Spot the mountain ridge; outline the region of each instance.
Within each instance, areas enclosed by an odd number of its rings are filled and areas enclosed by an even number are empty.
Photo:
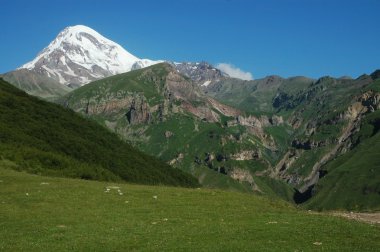
[[[323,77],[317,80],[303,77],[285,78],[273,76],[253,81],[246,81],[227,78],[204,87],[181,75],[174,66],[163,63],[151,67],[111,77],[91,83],[70,93],[64,97],[62,103],[76,111],[96,120],[112,130],[141,150],[154,155],[172,165],[195,175],[204,186],[215,186],[271,195],[276,194],[288,200],[300,203],[297,194],[312,191],[325,193],[318,186],[319,181],[332,181],[333,176],[326,175],[325,165],[347,152],[356,150],[355,140],[358,132],[362,132],[361,121],[371,115],[377,116],[376,111],[380,108],[378,82],[369,75],[356,79],[337,79],[329,77]],[[365,209],[369,205],[364,201],[370,197],[376,197],[376,189],[370,188],[369,193],[355,199],[359,209]],[[355,208],[354,200],[346,202],[339,202],[347,208]],[[330,208],[333,204],[327,203],[322,208]],[[312,206],[316,208],[323,206],[316,202]],[[339,197],[339,194],[330,193],[332,198]],[[365,186],[363,180],[357,187]],[[367,174],[370,170],[362,170],[363,174]],[[344,178],[348,181],[353,178],[348,176]],[[365,135],[371,142],[372,136]],[[380,200],[370,207],[376,207]],[[372,183],[374,177],[366,181]],[[374,160],[371,167],[378,162]]]

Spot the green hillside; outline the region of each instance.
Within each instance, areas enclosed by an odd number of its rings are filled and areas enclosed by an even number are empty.
[[[269,76],[265,78],[251,81],[246,81],[238,79],[227,78],[213,85],[208,86],[206,89],[207,94],[212,97],[227,104],[253,114],[271,114],[275,113],[277,109],[273,105],[273,100],[276,95],[280,93],[285,93],[290,97],[309,87],[315,80],[304,77],[296,77],[285,79],[278,76]]]
[[[275,139],[277,148],[280,152],[274,166],[272,176],[280,178],[302,192],[301,197],[297,192],[294,196],[296,202],[306,202],[304,207],[319,209],[334,209],[375,210],[380,208],[379,146],[380,140],[376,130],[380,116],[379,111],[380,81],[376,72],[371,75],[363,75],[356,79],[323,77],[315,81],[301,77],[285,79],[273,76],[261,80],[249,81],[236,81],[227,79],[207,88],[207,94],[232,106],[238,107],[258,116],[272,114],[281,117],[285,123],[276,127],[267,127],[265,131]]]
[[[361,129],[358,133],[354,135],[354,140],[357,146],[347,153],[339,157],[333,161],[327,164],[324,168],[328,175],[321,179],[314,189],[315,197],[312,197],[310,201],[306,203],[306,207],[310,207],[320,209],[340,209],[363,210],[380,210],[379,201],[380,203],[380,157],[379,153],[380,147],[380,111],[376,111],[368,116],[361,125]]]
[[[264,179],[258,178],[255,174],[268,168],[268,160],[272,161],[272,153],[267,144],[257,137],[252,129],[236,124],[236,114],[241,113],[233,108],[209,100],[191,80],[179,74],[169,64],[158,64],[150,67],[114,76],[93,82],[75,90],[61,99],[60,103],[90,118],[111,129],[127,141],[144,152],[151,154],[172,165],[196,176],[202,185],[240,191],[261,193],[273,195],[277,188],[270,188],[266,183],[275,184],[283,190],[280,195],[292,201],[292,189],[281,181],[274,181],[268,177]],[[241,152],[244,157],[239,159]],[[259,189],[258,182],[262,185]],[[258,158],[263,155],[263,159]]]
[[[14,168],[20,170],[26,170],[32,173],[88,179],[119,181],[126,181],[135,183],[154,184],[161,184],[181,186],[194,186],[198,184],[193,177],[154,158],[136,150],[126,143],[122,141],[113,133],[93,122],[83,118],[72,111],[55,104],[49,103],[28,95],[1,79],[0,81],[0,159],[14,162]]]
[[[48,77],[26,69],[19,69],[4,74],[0,76],[2,78],[6,81],[18,88],[26,92],[31,95],[37,96],[49,100],[53,100],[66,94],[73,90],[66,86],[59,83],[53,79]]]
[[[322,188],[330,188],[326,184],[335,185],[334,174],[335,160],[344,154],[351,156],[362,148],[357,142],[356,132],[361,131],[362,125],[369,118],[379,118],[379,82],[375,74],[362,76],[356,79],[323,77],[317,80],[299,77],[285,79],[277,76],[270,76],[261,80],[248,81],[226,78],[203,89],[204,93],[189,79],[180,75],[168,64],[158,64],[150,67],[107,78],[91,83],[72,92],[62,99],[61,103],[109,128],[127,141],[144,152],[151,154],[172,165],[194,175],[204,186],[222,188],[262,194],[270,196],[276,195],[292,202],[301,203],[309,200],[310,196],[315,196],[315,201],[306,206],[321,209],[326,208],[322,202],[327,200]],[[339,191],[330,199],[336,203],[333,208],[360,209],[377,209],[380,205],[380,198],[376,196],[378,183],[365,179],[355,181],[355,186],[347,186],[347,192]],[[367,156],[369,165],[364,169],[357,166],[346,176],[341,176],[342,184],[350,184],[358,173],[367,178],[373,178],[370,171],[377,168],[378,161],[371,156]],[[356,206],[355,199],[335,200],[351,194],[360,199],[362,203]],[[368,183],[372,185],[369,193],[364,189]],[[377,144],[377,138],[369,137],[373,143]],[[320,184],[315,185],[321,176]]]
[[[380,229],[378,225],[371,225],[324,214],[319,214],[299,210],[287,203],[253,195],[215,190],[133,185],[36,176],[13,171],[0,163],[0,250],[5,251],[180,251],[377,251],[380,246]]]

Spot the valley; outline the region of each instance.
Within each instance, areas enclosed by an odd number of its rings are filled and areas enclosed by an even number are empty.
[[[364,74],[355,79],[346,77],[334,78],[327,76],[316,79],[300,76],[285,78],[274,75],[255,80],[244,80],[233,78],[206,62],[196,63],[141,59],[131,54],[115,43],[88,27],[78,25],[64,29],[35,59],[15,70],[0,76],[5,80],[32,95],[57,103],[106,128],[131,145],[150,156],[154,156],[169,165],[195,177],[204,187],[217,188],[277,197],[317,210],[340,209],[367,211],[377,210],[380,206],[379,165],[376,148],[378,140],[380,97],[380,85],[379,70],[369,75]],[[367,156],[362,164],[351,165],[351,157],[357,155]],[[355,181],[359,173],[364,178]]]
[[[276,194],[287,200],[302,203],[321,190],[317,180],[329,180],[329,173],[334,168],[324,169],[329,162],[345,154],[352,155],[356,150],[365,148],[367,142],[376,141],[377,131],[369,135],[365,133],[366,128],[377,127],[379,103],[379,81],[372,76],[363,76],[355,80],[338,80],[330,78],[322,78],[315,81],[301,77],[286,79],[269,77],[266,79],[241,83],[242,87],[229,88],[232,79],[219,80],[205,88],[182,76],[171,65],[159,64],[148,68],[119,75],[92,83],[72,92],[61,99],[60,103],[104,125],[144,152],[149,153],[174,166],[195,175],[204,186],[249,191],[261,194]],[[378,167],[377,158],[371,157],[372,163],[367,167],[361,167],[361,172],[368,175],[375,187],[369,190],[369,194],[359,193],[360,197],[354,202],[351,198],[335,207],[361,210],[375,208],[379,203],[377,187],[378,175],[375,171]],[[241,88],[254,91],[243,94],[254,98],[243,106],[238,103],[223,96],[232,92],[241,92]],[[247,110],[248,103],[250,108],[256,109],[255,102],[261,99],[260,104],[268,104],[259,111]],[[366,180],[363,184],[356,184],[355,191],[363,192],[370,182]],[[232,98],[245,101],[242,95],[232,94]],[[329,190],[329,197],[340,197],[342,192],[335,195]],[[321,208],[318,204],[312,203],[308,207]],[[323,204],[323,208],[331,208],[330,204]],[[362,143],[357,142],[359,136]],[[372,176],[369,170],[374,171]]]
[[[0,75],[0,233],[0,251],[257,251],[377,251],[380,245],[379,213],[380,207],[380,70],[353,78],[324,76],[313,78],[303,76],[283,77],[275,75],[254,79],[252,75],[228,63],[210,63],[203,60],[178,62],[171,60],[139,58],[91,28],[83,25],[66,26],[33,60]],[[135,51],[141,45],[132,42]],[[165,46],[155,40],[153,46]],[[265,64],[266,57],[259,62]]]

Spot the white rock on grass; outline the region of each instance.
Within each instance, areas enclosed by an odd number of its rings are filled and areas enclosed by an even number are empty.
[[[265,224],[277,224],[279,222],[275,221],[270,221]]]
[[[108,186],[105,188],[110,189],[118,189],[121,187],[115,186]]]

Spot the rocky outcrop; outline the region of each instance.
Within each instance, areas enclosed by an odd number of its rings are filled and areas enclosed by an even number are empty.
[[[228,75],[220,71],[219,69],[215,68],[211,65],[206,62],[195,63],[191,62],[175,63],[173,61],[172,66],[180,73],[188,77],[197,84],[197,85],[206,87],[211,84],[217,82],[223,78],[228,77]]]
[[[168,162],[168,164],[174,166],[174,165],[178,165],[183,160],[184,156],[184,154],[183,153],[179,153],[175,158]]]
[[[270,123],[268,117],[264,116],[262,116],[259,118],[258,118],[254,116],[250,116],[246,117],[239,115],[233,120],[227,122],[227,126],[230,127],[238,125],[249,127],[257,129],[256,131],[259,136],[260,134],[261,138],[264,134],[263,128],[270,125]]]
[[[185,112],[186,111],[192,114],[202,120],[209,122],[219,122],[220,120],[220,118],[218,114],[205,105],[196,106],[191,103],[187,102],[183,102],[181,105],[181,106]]]
[[[149,106],[145,100],[146,99],[141,99],[136,101],[136,99],[133,99],[130,106],[128,111],[126,114],[127,119],[130,124],[136,124],[147,123],[151,122],[152,118],[152,117]]]
[[[253,127],[260,128],[262,129],[267,126],[271,125],[269,120],[267,116],[262,116],[258,118],[254,116],[250,116],[246,117],[242,116],[238,116],[237,118],[236,116],[236,122],[230,122],[230,126],[235,125],[239,125]]]
[[[261,157],[261,152],[258,150],[245,150],[240,152],[239,152],[232,155],[229,157],[233,160],[241,161],[248,160],[259,160]]]
[[[297,115],[293,115],[295,116],[291,116],[288,120],[289,126],[290,124],[293,129],[297,129],[300,128],[303,122],[303,121],[301,117]]]
[[[238,110],[229,106],[223,104],[212,98],[207,98],[207,100],[213,108],[214,108],[224,115],[230,117],[237,117],[241,115],[241,112]]]
[[[289,150],[277,164],[272,171],[270,175],[271,177],[276,179],[280,179],[294,186],[298,185],[302,182],[303,178],[303,177],[299,175],[295,172],[290,173],[288,170],[296,161],[300,156],[302,152],[297,151],[293,150]]]
[[[176,72],[171,70],[166,77],[167,94],[165,97],[169,100],[176,100],[181,102],[180,106],[183,110],[192,114],[202,120],[210,122],[220,122],[220,117],[213,109],[218,111],[227,116],[235,116],[240,114],[240,111],[237,110],[223,104],[211,98],[204,97],[201,93],[198,87],[193,83],[182,76]]]
[[[368,91],[359,96],[355,102],[344,112],[343,117],[348,123],[343,129],[341,134],[335,146],[321,158],[318,162],[313,165],[311,173],[304,180],[304,185],[298,191],[302,193],[318,182],[319,177],[318,175],[321,167],[329,161],[340,154],[345,152],[351,145],[350,137],[356,132],[360,129],[361,120],[363,116],[367,113],[373,112],[379,108],[380,100],[380,94],[372,91]]]
[[[173,136],[175,134],[173,132],[169,131],[165,131],[164,136],[165,134],[165,138],[167,138],[167,139]]]
[[[254,181],[253,177],[248,170],[244,170],[239,168],[233,168],[228,174],[231,178],[241,183],[246,182],[251,186],[252,190],[252,191],[256,191],[262,193],[262,192],[255,182]]]
[[[253,178],[249,171],[237,168],[235,168],[231,170],[228,175],[235,180],[236,180],[240,182],[249,182],[247,183],[253,184],[254,182]]]
[[[270,124],[274,126],[278,126],[283,124],[284,122],[284,120],[282,116],[273,115],[269,120]]]
[[[306,136],[310,136],[316,132],[321,125],[334,125],[342,122],[346,122],[339,136],[332,140],[322,140],[318,141],[310,139],[303,139],[305,140],[296,139],[292,141],[292,147],[295,148],[288,151],[273,169],[272,176],[286,181],[289,183],[296,185],[302,185],[298,190],[299,193],[305,193],[317,183],[321,175],[321,167],[335,157],[344,153],[351,148],[353,144],[351,138],[356,132],[360,130],[361,121],[365,114],[378,110],[380,106],[380,94],[372,91],[368,91],[357,97],[355,102],[354,102],[348,107],[346,111],[339,114],[333,118],[322,122],[313,121],[308,123],[305,130]],[[331,146],[327,152],[312,166],[311,171],[308,176],[304,177],[296,174],[290,174],[288,170],[302,154],[304,150],[309,150],[327,146]]]
[[[254,135],[259,138],[265,147],[269,149],[275,150],[276,146],[274,140],[272,136],[267,134],[264,132],[264,128],[272,125],[268,117],[266,116],[260,116],[259,118],[254,116],[250,116],[246,117],[239,115],[233,120],[227,122],[227,126],[230,127],[238,125],[245,126],[250,134]]]
[[[197,86],[190,81],[185,79],[185,78],[176,72],[172,70],[170,70],[168,74],[166,76],[165,85],[170,93],[170,96],[173,96],[173,98],[179,100],[190,101],[199,100],[200,95]]]

